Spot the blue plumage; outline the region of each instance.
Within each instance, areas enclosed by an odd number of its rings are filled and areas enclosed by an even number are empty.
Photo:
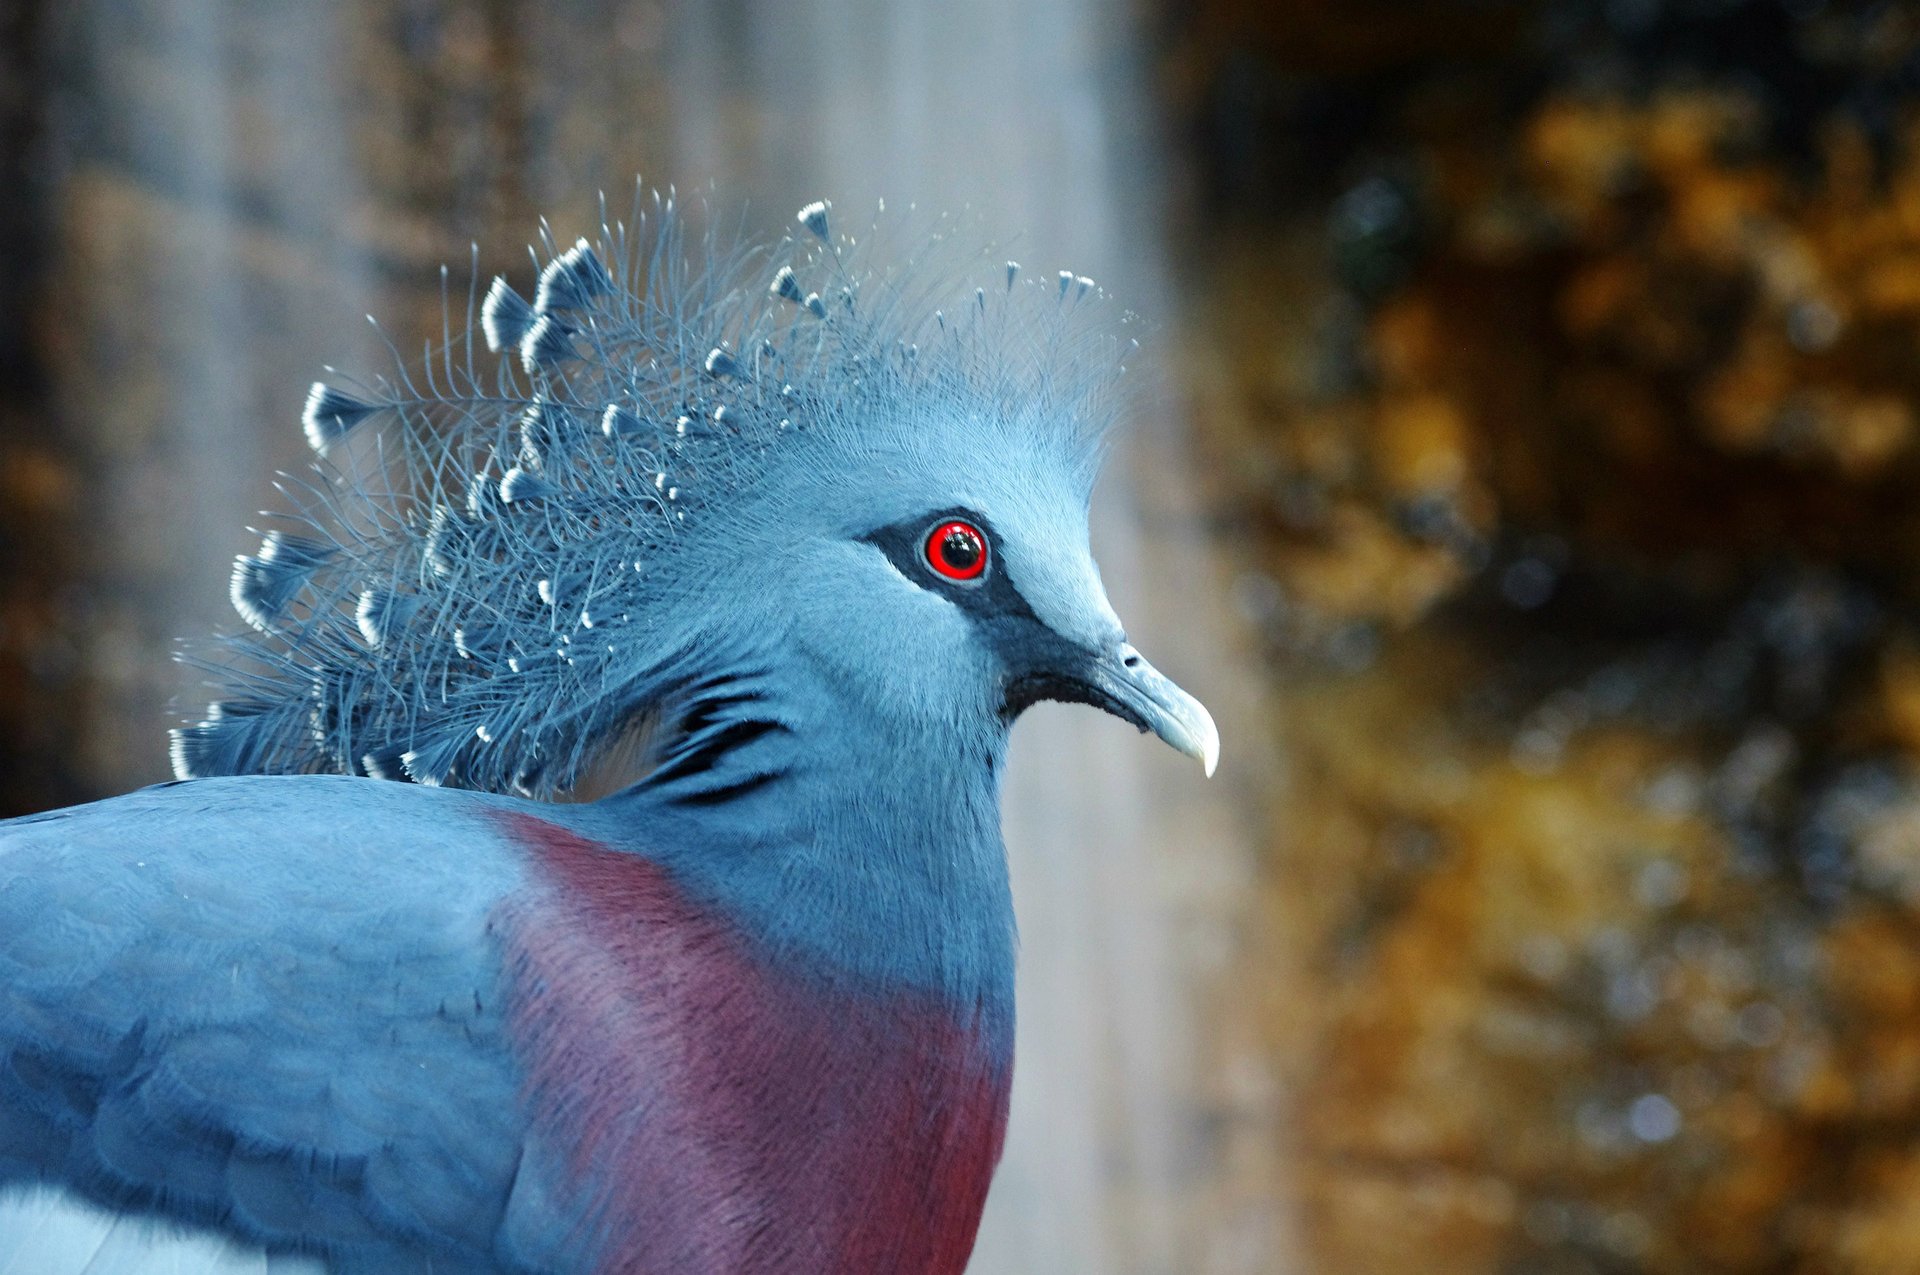
[[[24,1174],[61,1181],[103,1203],[213,1224],[280,1250],[333,1253],[346,1269],[419,1270],[428,1254],[480,1263],[542,1238],[512,1235],[509,1204],[526,1125],[514,1106],[518,1081],[503,1038],[497,957],[486,934],[491,911],[519,874],[469,796],[445,793],[427,819],[405,789],[322,777],[293,781],[252,778],[169,785],[6,827],[0,874],[0,1055],[0,1183]]]
[[[336,548],[276,531],[268,534],[258,554],[237,559],[230,586],[230,596],[237,612],[254,628],[264,631],[275,628],[293,600],[310,585],[313,575],[333,557]]]
[[[964,1265],[1003,1131],[1012,1058],[1013,915],[997,807],[1009,723],[1041,698],[1096,704],[1213,766],[1218,743],[1207,714],[1128,646],[1088,551],[1087,508],[1124,341],[1099,327],[1092,282],[1067,272],[1043,287],[1007,262],[976,287],[934,230],[898,268],[834,235],[825,203],[800,210],[802,235],[763,250],[688,239],[670,201],[649,198],[592,244],[551,245],[531,303],[502,280],[421,368],[350,389],[315,387],[304,420],[321,461],[284,525],[234,568],[233,601],[247,623],[216,665],[225,693],[203,720],[173,733],[175,784],[0,826],[0,1183],[51,1182],[110,1207],[205,1226],[273,1252],[314,1254],[338,1271],[957,1271]]]
[[[667,696],[670,671],[687,651],[752,621],[742,605],[768,594],[743,538],[804,533],[841,512],[861,466],[955,448],[1052,472],[1066,497],[1082,504],[1098,461],[1121,342],[1081,317],[1078,304],[1034,287],[978,295],[939,277],[953,268],[936,231],[920,254],[935,259],[883,272],[851,245],[827,243],[824,210],[810,206],[801,220],[821,242],[788,242],[771,249],[689,241],[671,201],[655,201],[549,260],[530,308],[503,279],[488,289],[480,317],[488,346],[521,354],[482,367],[466,337],[418,370],[348,392],[317,384],[305,412],[309,436],[330,455],[371,420],[384,419],[377,484],[322,469],[292,521],[302,539],[280,532],[236,571],[235,600],[258,633],[240,640],[236,698],[302,707],[273,715],[271,756],[261,714],[224,714],[183,731],[177,774],[365,770],[399,743],[434,762],[411,779],[543,796],[568,789],[621,720]],[[798,271],[841,300],[829,319],[793,302]],[[366,643],[361,598],[382,597],[378,643]],[[580,584],[559,600],[542,596],[538,582],[564,577]],[[293,560],[273,547],[317,541],[328,548]],[[262,564],[288,564],[256,586]],[[484,647],[459,638],[485,630]]]

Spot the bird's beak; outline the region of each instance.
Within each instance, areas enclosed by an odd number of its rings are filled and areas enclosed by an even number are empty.
[[[1204,705],[1158,671],[1129,644],[1123,644],[1083,665],[1082,676],[1101,698],[1097,705],[1147,731],[1151,731],[1176,750],[1199,761],[1207,777],[1213,776],[1219,757],[1219,737],[1216,725]]]
[[[1208,709],[1157,670],[1129,644],[1123,641],[1091,649],[1035,626],[1025,629],[1020,672],[1009,678],[1003,710],[1010,721],[1035,702],[1046,700],[1088,704],[1125,720],[1144,732],[1150,731],[1176,749],[1200,762],[1208,778],[1215,772],[1219,753],[1219,734]]]

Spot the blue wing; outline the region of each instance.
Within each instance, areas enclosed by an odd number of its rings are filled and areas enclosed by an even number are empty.
[[[110,1208],[208,1225],[272,1251],[318,1253],[342,1270],[512,1270],[544,1265],[542,1231],[552,1227],[518,1101],[520,1079],[503,1034],[499,956],[489,931],[501,903],[520,883],[520,866],[485,814],[495,798],[345,777],[223,778],[159,786],[106,802],[0,824],[0,1186],[53,1182]]]

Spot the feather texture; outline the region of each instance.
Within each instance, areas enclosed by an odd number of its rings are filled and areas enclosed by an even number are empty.
[[[155,1215],[212,1227],[276,1254],[326,1253],[340,1270],[420,1269],[437,1258],[449,1268],[518,1269],[506,1216],[527,1128],[515,1102],[519,1081],[504,1035],[498,958],[487,935],[492,914],[523,873],[482,812],[443,804],[429,812],[417,799],[450,796],[344,779],[248,779],[166,786],[0,828],[0,1163],[0,1187],[47,1177],[133,1220]],[[411,852],[401,859],[385,851],[396,840]]]
[[[259,553],[236,566],[233,600],[252,630],[202,659],[225,686],[207,716],[174,732],[174,769],[181,777],[241,773],[350,772],[541,796],[567,791],[631,722],[670,699],[693,654],[738,624],[725,610],[730,554],[744,528],[775,526],[796,508],[832,506],[851,476],[887,450],[912,450],[927,431],[968,431],[987,455],[1014,434],[1087,489],[1098,465],[1121,342],[1080,319],[1082,295],[1013,287],[966,306],[969,272],[998,270],[984,258],[960,268],[941,223],[893,270],[830,234],[824,203],[802,210],[805,238],[764,245],[690,237],[670,196],[641,195],[630,218],[548,256],[530,305],[502,278],[487,288],[475,333],[457,335],[426,365],[346,390],[317,384],[303,417],[315,447],[333,459],[289,487],[301,499]]]
[[[610,1218],[597,1259],[608,1270],[710,1271],[757,1275],[796,1271],[957,1272],[964,1266],[1003,1136],[1010,1063],[999,1009],[977,1006],[960,1018],[935,999],[849,995],[819,982],[814,972],[770,966],[726,918],[693,904],[657,864],[595,843],[548,821],[517,814],[500,819],[508,834],[529,850],[544,884],[506,922],[520,1034],[542,1043],[531,1062],[536,1118],[602,1192],[594,1211]],[[733,1225],[735,1200],[765,1182],[783,1185],[761,1195],[754,1229]]]

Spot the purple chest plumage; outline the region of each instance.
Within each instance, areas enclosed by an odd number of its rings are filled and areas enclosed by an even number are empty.
[[[814,971],[775,968],[723,917],[688,900],[662,868],[533,818],[511,815],[504,822],[535,863],[540,886],[502,917],[513,984],[512,1027],[529,1075],[527,1102],[542,1133],[569,1149],[570,1188],[587,1196],[587,1229],[600,1272],[962,1271],[971,1248],[1005,1127],[1010,1066],[988,1030],[932,997],[871,993],[833,983]]]

